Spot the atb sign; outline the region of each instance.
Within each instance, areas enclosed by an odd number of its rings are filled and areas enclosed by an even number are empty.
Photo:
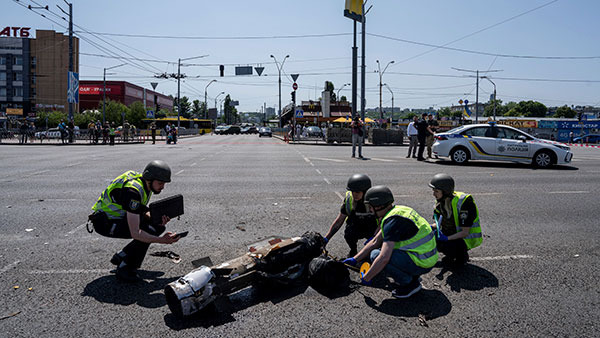
[[[68,90],[67,95],[68,103],[78,103],[79,99],[79,84],[78,73],[72,72],[68,72]]]
[[[304,113],[302,109],[296,109],[295,113],[295,117],[298,118],[303,118],[303,113]]]

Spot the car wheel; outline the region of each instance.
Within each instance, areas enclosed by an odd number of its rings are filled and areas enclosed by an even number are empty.
[[[468,150],[462,147],[458,147],[453,150],[452,151],[450,155],[452,162],[456,163],[457,164],[464,164],[468,162],[470,156]]]
[[[541,168],[545,168],[549,167],[554,163],[554,159],[552,154],[548,151],[546,150],[542,150],[535,154],[533,161],[533,165],[536,167]]]

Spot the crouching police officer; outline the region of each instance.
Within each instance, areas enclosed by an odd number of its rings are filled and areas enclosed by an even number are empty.
[[[433,191],[433,195],[436,200],[434,211],[434,217],[439,227],[432,225],[437,235],[436,237],[438,250],[446,255],[442,260],[442,264],[449,267],[459,267],[467,263],[469,259],[468,250],[472,249],[478,246],[482,243],[482,234],[480,225],[479,214],[477,207],[471,195],[461,192],[454,191],[455,183],[452,177],[446,174],[441,173],[435,175],[429,184]]]
[[[358,262],[371,258],[372,264],[367,273],[362,275],[361,282],[365,285],[370,285],[373,278],[383,270],[396,282],[396,288],[391,295],[397,298],[407,298],[422,289],[419,276],[430,271],[437,261],[438,257],[435,238],[431,228],[426,220],[410,207],[393,205],[394,200],[393,195],[389,188],[384,186],[375,186],[366,191],[365,202],[380,221],[380,228],[376,236],[354,257],[346,259],[343,263],[356,266]]]
[[[157,225],[151,224],[149,212],[147,206],[152,193],[159,194],[167,183],[171,181],[171,170],[164,161],[156,160],[149,163],[145,168],[142,174],[134,171],[127,171],[113,180],[110,185],[106,188],[92,208],[95,212],[90,216],[94,229],[101,235],[114,238],[134,239],[120,251],[113,256],[110,262],[117,266],[116,275],[120,280],[131,282],[139,280],[137,270],[142,264],[150,243],[172,244],[178,241],[179,237],[174,233],[168,232],[161,236],[170,219],[166,216],[162,216],[162,223]]]
[[[377,224],[375,216],[368,210],[364,203],[364,196],[366,192],[371,186],[371,180],[366,174],[355,174],[348,179],[347,186],[347,192],[339,214],[330,227],[329,232],[324,236],[327,243],[341,227],[345,220],[346,222],[344,237],[350,249],[350,251],[347,257],[351,257],[357,254],[357,242],[361,239],[371,239],[377,231]]]

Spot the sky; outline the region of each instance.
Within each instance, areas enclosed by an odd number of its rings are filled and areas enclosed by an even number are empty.
[[[278,107],[278,68],[271,55],[280,63],[289,54],[282,68],[281,100],[283,107],[291,101],[292,81],[290,74],[298,74],[297,101],[319,99],[326,80],[333,82],[336,92],[351,99],[351,83],[353,32],[353,21],[343,16],[345,0],[173,1],[150,0],[104,1],[72,0],[76,36],[80,36],[80,80],[102,80],[103,69],[126,63],[108,71],[107,80],[127,81],[150,89],[150,82],[158,82],[157,91],[169,95],[177,95],[177,80],[154,78],[161,73],[176,73],[178,59],[199,58],[182,61],[181,95],[203,102],[206,89],[209,107],[214,107],[215,97],[223,92],[239,102],[238,112],[259,112],[261,106]],[[389,64],[382,76],[382,106],[390,108],[394,96],[394,108],[439,108],[458,104],[459,99],[476,100],[476,73],[459,71],[452,68],[476,71],[490,79],[479,79],[479,102],[487,102],[496,84],[497,98],[505,103],[510,101],[535,100],[550,106],[600,106],[600,44],[598,39],[597,16],[600,11],[600,0],[435,0],[413,1],[368,0],[366,7],[370,9],[366,17],[366,107],[379,107],[380,76],[377,59],[382,71]],[[27,27],[67,32],[68,22],[57,16],[65,16],[57,6],[68,11],[64,0],[1,0],[0,26]],[[262,76],[235,76],[235,66],[265,67]],[[48,5],[50,9],[26,9],[27,5],[38,6]],[[219,77],[219,67],[225,64],[225,77]],[[362,50],[358,36],[359,55]]]

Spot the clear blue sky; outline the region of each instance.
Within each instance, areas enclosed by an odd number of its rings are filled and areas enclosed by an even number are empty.
[[[394,107],[419,108],[450,106],[462,98],[475,102],[475,78],[451,68],[503,71],[489,74],[497,87],[497,97],[503,101],[537,100],[549,106],[566,105],[600,105],[600,44],[598,39],[597,16],[600,11],[600,0],[508,0],[498,1],[464,0],[398,1],[369,0],[366,7],[373,6],[367,17],[367,34],[366,51],[366,96],[368,109],[379,105],[379,78],[376,60],[380,60],[382,68],[391,60],[395,61],[384,74],[383,81],[394,91]],[[96,36],[82,33],[81,53],[167,61],[175,63],[128,61],[129,65],[111,70],[110,80],[124,80],[149,88],[151,82],[159,82],[158,91],[176,96],[176,80],[153,79],[153,74],[176,72],[176,59],[204,55],[208,57],[187,62],[197,64],[181,68],[188,77],[182,83],[182,96],[203,101],[205,86],[213,79],[218,80],[208,87],[209,108],[214,105],[214,97],[222,91],[240,102],[239,111],[258,111],[265,101],[267,106],[278,107],[277,69],[269,55],[274,54],[280,62],[285,55],[290,55],[283,68],[282,87],[282,105],[289,103],[292,82],[289,74],[299,73],[297,100],[319,99],[325,80],[332,81],[337,89],[351,81],[352,20],[343,17],[344,1],[320,0],[292,1],[274,0],[252,1],[87,1],[73,0],[75,30],[102,33]],[[65,32],[66,22],[43,10],[36,10],[57,22],[52,22],[10,0],[2,0],[1,26],[21,26]],[[80,78],[84,80],[101,80],[103,68],[121,64],[119,59],[80,55]],[[234,65],[265,66],[263,76],[234,76]],[[48,5],[52,12],[61,13],[56,5],[66,8],[64,0],[19,0],[24,5]],[[486,102],[493,89],[492,83],[484,79],[480,81],[479,101]],[[496,54],[519,56],[559,57],[597,57],[589,59],[557,59],[501,57]],[[485,55],[419,45],[414,43],[428,44],[491,54]],[[383,87],[383,106],[391,106],[391,93]],[[172,37],[170,38],[132,37],[105,35],[103,33]],[[225,77],[219,78],[218,64],[226,64]],[[351,98],[351,88],[347,85],[340,94]],[[309,35],[328,35],[317,37],[300,37]],[[101,45],[100,50],[89,42]]]

